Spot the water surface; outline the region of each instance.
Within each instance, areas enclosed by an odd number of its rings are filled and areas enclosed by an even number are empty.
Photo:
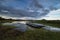
[[[18,30],[24,32],[28,30],[29,29],[34,30],[34,28],[32,28],[26,25],[27,21],[14,21],[16,22],[8,23],[3,23],[3,25],[9,25],[17,27],[15,28],[14,29],[14,30]],[[45,25],[47,26],[41,28],[44,30],[47,30],[55,32],[60,32],[60,28],[49,26]]]
[[[14,21],[16,22],[8,23],[3,23],[3,25],[8,25],[17,27],[13,29],[15,30],[18,30],[24,32],[28,29],[28,26],[24,24],[26,24],[26,21]]]

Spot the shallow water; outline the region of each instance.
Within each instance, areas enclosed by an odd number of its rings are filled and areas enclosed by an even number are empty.
[[[49,26],[45,26],[47,27],[43,27],[43,29],[55,32],[60,32],[60,28]]]
[[[15,30],[18,30],[24,32],[28,29],[28,26],[24,24],[26,24],[26,21],[14,21],[16,22],[8,23],[3,23],[3,25],[8,25],[17,27],[13,29]]]
[[[26,22],[28,21],[14,21],[16,22],[8,23],[3,23],[3,25],[9,25],[17,27],[15,28],[14,29],[14,30],[18,30],[24,32],[29,29],[35,30],[34,29],[26,25]],[[60,32],[60,28],[58,28],[50,26],[46,26],[41,28],[45,29],[43,30],[47,30],[55,32]]]

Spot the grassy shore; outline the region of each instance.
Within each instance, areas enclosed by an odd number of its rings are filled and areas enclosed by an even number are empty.
[[[41,29],[29,30],[28,30],[25,32],[21,32],[17,30],[12,30],[16,27],[12,26],[5,25],[5,26],[0,23],[0,40],[60,40],[60,32],[53,32]],[[43,21],[35,21],[38,23],[44,23],[45,24]],[[46,24],[47,24],[47,23],[46,22]]]
[[[38,20],[34,22],[37,23],[38,23],[50,26],[59,27],[60,29],[60,20]]]
[[[22,32],[15,30],[12,29],[14,28],[4,27],[0,27],[0,40],[60,40],[60,32],[52,32],[41,29],[31,30],[25,31],[27,32]]]

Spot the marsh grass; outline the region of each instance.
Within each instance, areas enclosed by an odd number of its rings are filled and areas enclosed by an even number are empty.
[[[4,27],[0,27],[0,40],[60,40],[60,32],[52,32],[41,29],[29,30],[25,31],[27,32],[22,32],[15,30],[14,31],[12,26],[12,28],[10,27],[11,28],[4,26],[6,27],[2,26]]]
[[[38,20],[34,22],[37,23],[38,23],[50,26],[59,27],[60,29],[60,20]]]
[[[25,32],[21,32],[17,30],[12,30],[16,27],[12,26],[6,25],[2,25],[0,22],[0,40],[60,40],[60,32],[53,32],[41,29],[29,30],[28,30]],[[37,22],[39,23],[43,23],[44,22]],[[46,23],[46,24],[47,24],[48,23]],[[45,23],[44,23],[44,24],[45,24]]]

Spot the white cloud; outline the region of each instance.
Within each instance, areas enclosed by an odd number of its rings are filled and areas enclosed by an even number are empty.
[[[34,10],[30,10],[32,9],[28,10],[30,12],[34,12]]]
[[[52,20],[60,20],[60,9],[56,10],[54,10],[49,12],[48,15],[44,16],[46,17],[44,17],[40,19]]]

